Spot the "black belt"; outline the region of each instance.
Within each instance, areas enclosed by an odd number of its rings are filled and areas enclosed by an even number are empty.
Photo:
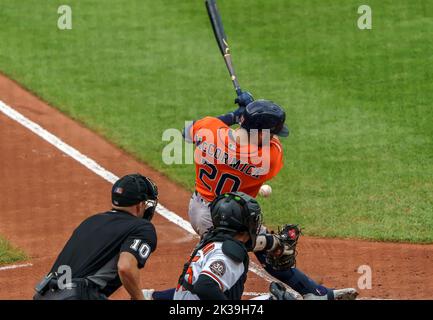
[[[80,286],[81,286],[93,289],[98,289],[100,288],[97,284],[90,280],[83,278],[78,278],[76,279],[72,279],[70,283],[65,284],[66,289],[67,288],[76,288]],[[55,291],[58,290],[63,290],[58,287],[58,280],[56,279],[52,279],[49,285],[51,289]]]
[[[87,279],[82,278],[78,279],[73,279],[70,283],[66,284],[64,289],[59,288],[58,278],[53,278],[46,282],[46,283],[42,290],[37,290],[37,294],[32,298],[35,300],[103,300],[107,299],[105,295],[100,292],[100,287],[95,283]],[[40,287],[37,289],[41,289]]]
[[[63,290],[59,288],[58,278],[57,274],[50,274],[50,275],[46,277],[39,283],[35,289],[38,293],[43,294],[48,290],[54,291]],[[68,288],[75,288],[81,286],[82,286],[94,289],[99,289],[99,286],[95,283],[85,278],[73,278],[70,283],[64,285]]]

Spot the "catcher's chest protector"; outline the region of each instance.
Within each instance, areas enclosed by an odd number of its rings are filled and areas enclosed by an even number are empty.
[[[200,273],[204,273],[221,285],[230,283],[230,287],[224,286],[224,294],[230,300],[240,300],[244,290],[244,285],[246,281],[249,263],[249,257],[244,244],[227,235],[221,234],[208,235],[200,242],[191,255],[190,259],[185,265],[182,273],[179,279],[179,286],[193,293],[194,289],[193,281],[197,279]],[[242,262],[243,268],[238,267]],[[236,265],[238,268],[231,268]],[[240,269],[242,272],[235,272]]]

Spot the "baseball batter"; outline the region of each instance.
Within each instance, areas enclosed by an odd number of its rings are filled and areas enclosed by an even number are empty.
[[[242,192],[254,198],[264,183],[276,176],[283,166],[283,149],[278,137],[286,137],[290,134],[285,124],[286,115],[283,109],[273,102],[266,100],[254,100],[251,94],[244,92],[234,101],[240,106],[236,111],[217,117],[206,117],[194,122],[184,130],[184,139],[195,144],[196,189],[191,198],[188,212],[191,224],[195,231],[203,237],[213,225],[210,205],[213,200],[222,194],[229,192]],[[337,290],[329,289],[318,284],[295,267],[296,245],[300,232],[299,227],[292,225],[286,225],[280,234],[267,234],[266,229],[262,227],[258,236],[253,250],[266,271],[298,292],[306,299],[354,299],[357,294],[356,290],[351,288]],[[173,289],[154,292],[150,290],[145,292],[145,299],[173,299]],[[221,282],[220,290],[227,290],[223,279],[217,279]],[[209,265],[200,265],[210,271],[212,260]],[[230,127],[238,123],[240,127],[234,130]]]
[[[285,118],[285,112],[277,105],[267,100],[258,100],[251,103],[247,108],[241,107],[234,112],[218,117],[206,117],[194,122],[190,127],[185,129],[184,134],[186,140],[195,144],[196,190],[190,202],[189,217],[192,225],[196,232],[201,235],[212,225],[208,205],[217,196],[225,192],[233,192],[240,191],[256,198],[262,184],[276,176],[283,166],[283,154],[281,144],[277,136],[288,136],[289,130],[284,124]],[[234,131],[229,127],[240,121],[242,127]],[[248,94],[248,101],[252,100]]]
[[[239,191],[255,197],[264,183],[276,176],[283,166],[283,149],[278,137],[285,137],[289,136],[289,129],[285,126],[286,115],[283,109],[278,105],[268,100],[254,100],[250,93],[244,92],[234,101],[240,106],[236,111],[217,117],[206,117],[196,121],[184,130],[184,139],[195,144],[196,190],[192,196],[189,206],[189,216],[192,227],[199,235],[203,235],[212,225],[209,203],[222,193]],[[272,275],[297,291],[306,299],[354,299],[357,294],[356,290],[351,288],[336,290],[329,289],[319,285],[296,268],[289,267],[284,270],[271,265],[267,254],[269,248],[279,244],[275,238],[259,234],[254,250],[257,257],[267,271]],[[234,130],[230,126],[240,123],[240,127]]]

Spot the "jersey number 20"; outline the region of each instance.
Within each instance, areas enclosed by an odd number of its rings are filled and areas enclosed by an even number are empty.
[[[212,183],[215,187],[214,191],[209,184],[204,181],[206,177],[210,182],[214,182],[218,174],[217,167],[211,163],[205,162],[204,164],[210,169],[208,170],[202,167],[199,171],[199,178],[205,187],[210,191],[214,192],[217,196],[221,194],[224,187],[228,180],[232,182],[232,188],[227,192],[234,192],[238,191],[241,183],[241,181],[237,176],[227,173],[223,173],[216,184]]]

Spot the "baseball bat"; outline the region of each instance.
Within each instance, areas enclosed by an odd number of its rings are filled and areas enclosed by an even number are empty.
[[[223,27],[222,20],[220,14],[216,5],[216,0],[205,0],[206,6],[217,43],[223,56],[233,84],[235,89],[238,96],[242,93],[233,65],[230,50],[225,32]]]

